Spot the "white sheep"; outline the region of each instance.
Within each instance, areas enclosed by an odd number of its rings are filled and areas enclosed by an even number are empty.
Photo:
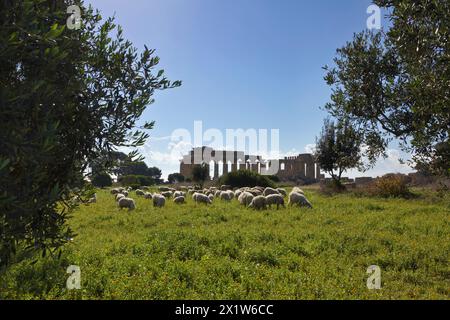
[[[289,195],[289,200],[288,205],[291,206],[295,205],[304,206],[308,207],[312,209],[312,205],[311,204],[306,198],[303,194],[295,192],[291,192]]]
[[[278,188],[276,189],[281,195],[286,196],[287,196],[287,191],[285,189],[281,188]]]
[[[271,194],[267,196],[266,197],[266,204],[270,207],[275,204],[277,207],[277,209],[278,211],[280,204],[284,209],[285,207],[284,197],[280,194]]]
[[[157,189],[161,192],[166,192],[171,190],[167,187],[160,187]]]
[[[117,195],[116,193],[115,200],[118,201],[122,198],[126,198],[126,196],[124,194],[120,193],[118,193]]]
[[[128,208],[130,210],[128,211],[133,210],[137,207],[136,206],[134,200],[130,198],[123,197],[118,200],[118,205],[120,209],[124,208]]]
[[[143,190],[139,189],[138,189],[135,191],[136,195],[140,196],[144,196],[145,194],[145,192]]]
[[[253,198],[249,206],[247,207],[252,208],[257,210],[266,209],[266,198],[263,196],[257,196]]]
[[[239,203],[242,205],[248,206],[250,204],[254,197],[251,193],[245,191],[243,192],[242,192],[238,198]]]
[[[194,193],[193,198],[194,201],[199,203],[212,204],[212,202],[209,197],[204,194],[200,193]]]
[[[280,194],[278,190],[268,187],[264,189],[263,194],[265,196],[271,195],[274,194]]]
[[[301,189],[297,187],[294,187],[291,192],[292,193],[299,193],[304,195],[304,191]]]
[[[145,192],[144,197],[146,199],[150,199],[151,200],[153,196],[150,192]]]
[[[221,191],[220,195],[220,199],[226,201],[231,201],[232,199],[231,194],[227,191]]]
[[[165,197],[166,198],[171,198],[172,196],[172,192],[170,191],[164,191],[166,192],[161,192],[161,195]]]
[[[260,190],[255,188],[252,188],[247,191],[250,192],[253,196],[257,197],[255,196],[260,196],[264,193]]]
[[[113,195],[120,193],[118,188],[114,188],[110,190],[110,193]]]
[[[208,197],[211,201],[211,203],[214,199],[214,194],[210,194],[209,196],[208,194]]]
[[[153,194],[152,201],[153,199],[153,206],[156,207],[163,207],[165,204],[165,200],[166,200],[164,196],[160,194]]]
[[[186,196],[186,193],[182,191],[175,191],[173,194],[173,198],[176,198],[181,196],[184,197]]]
[[[178,196],[174,198],[173,202],[177,204],[181,204],[185,203],[185,197],[183,196]]]

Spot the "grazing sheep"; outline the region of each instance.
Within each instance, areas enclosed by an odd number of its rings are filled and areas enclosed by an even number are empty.
[[[253,189],[249,189],[248,192],[250,192],[253,196],[257,197],[255,196],[260,196],[264,193],[258,189],[252,188]]]
[[[129,194],[127,190],[125,188],[124,191],[123,189],[121,193],[125,195],[127,198]]]
[[[267,196],[266,197],[266,204],[270,207],[275,204],[277,206],[277,210],[278,210],[280,205],[284,208],[285,208],[285,205],[283,196],[279,194],[271,194]]]
[[[185,197],[183,196],[177,196],[179,197],[175,197],[173,201],[173,202],[177,204],[181,204],[185,203]]]
[[[145,194],[145,192],[143,190],[139,189],[138,188],[135,192],[137,196],[144,196]]]
[[[148,186],[144,186],[140,188],[142,188],[142,190],[147,191],[149,191],[149,187]]]
[[[124,208],[128,208],[129,210],[130,211],[135,209],[136,208],[134,200],[130,198],[123,197],[118,200],[118,205],[120,209]]]
[[[233,188],[229,185],[221,185],[220,190],[223,191],[231,190]]]
[[[152,198],[153,202],[153,206],[156,207],[160,207],[160,208],[164,206],[165,204],[165,197],[161,194],[154,194]]]
[[[289,195],[289,200],[288,205],[290,206],[295,205],[304,206],[308,207],[312,209],[312,205],[311,204],[306,198],[303,194],[295,192],[291,192]]]
[[[221,200],[230,201],[232,200],[231,194],[227,191],[221,191],[220,196],[220,198]]]
[[[113,195],[120,193],[118,188],[114,188],[110,190],[110,193]]]
[[[257,210],[266,209],[266,198],[263,196],[257,196],[253,198],[249,206],[247,207],[252,208]]]
[[[161,192],[161,195],[165,197],[166,198],[171,198],[172,196],[172,192],[170,191],[164,191],[166,192]]]
[[[263,194],[265,196],[266,196],[274,194],[281,194],[278,191],[278,190],[268,187],[264,189]]]
[[[173,193],[173,197],[176,198],[181,196],[185,197],[186,195],[186,193],[181,191],[176,191]]]
[[[212,202],[209,197],[204,194],[200,193],[194,193],[193,198],[194,201],[196,202],[208,204],[212,204]]]
[[[151,200],[153,196],[152,195],[151,193],[147,192],[145,192],[144,197],[146,199],[150,199]]]
[[[208,195],[208,197],[211,201],[211,203],[214,199],[214,195],[213,194],[209,194],[211,195]]]
[[[239,203],[242,205],[248,206],[250,204],[254,197],[251,193],[245,191],[243,192],[242,192],[238,198]]]
[[[117,195],[116,193],[115,200],[118,201],[122,198],[126,198],[126,196],[124,194],[120,193],[118,193]]]
[[[237,198],[239,198],[239,196],[244,192],[240,189],[239,189],[234,192],[234,196]]]
[[[287,196],[287,193],[285,189],[281,188],[278,188],[276,189],[281,195],[286,196]]]
[[[157,189],[161,192],[166,192],[171,190],[167,187],[160,187]]]
[[[304,195],[304,191],[301,189],[297,187],[294,187],[291,192],[292,193],[299,193]]]
[[[215,197],[219,198],[222,191],[218,190],[217,191],[216,190],[214,194],[215,196]]]

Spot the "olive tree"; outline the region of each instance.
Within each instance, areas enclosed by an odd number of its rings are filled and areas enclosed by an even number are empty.
[[[360,134],[346,121],[341,121],[337,123],[325,118],[321,134],[316,139],[316,147],[314,153],[316,160],[320,165],[321,169],[329,174],[337,185],[341,185],[341,175],[349,169],[356,168],[362,170],[371,165],[370,161],[365,166],[363,160],[363,155]]]
[[[332,89],[331,102],[325,106],[334,117],[349,119],[353,126],[362,132],[368,148],[368,156],[372,159],[384,154],[387,146],[392,139],[399,139],[404,150],[412,153],[415,163],[427,167],[436,174],[450,174],[450,66],[449,62],[450,16],[450,3],[446,0],[376,0],[375,3],[387,9],[387,17],[392,25],[386,30],[361,32],[355,35],[354,39],[338,50],[333,67],[324,67],[327,71],[325,79]]]
[[[179,81],[171,82],[165,77],[163,70],[156,70],[159,60],[152,49],[137,50],[130,41],[124,39],[122,29],[115,25],[112,18],[103,19],[98,11],[84,5],[83,1],[51,0],[0,0],[0,118],[2,122],[0,132],[0,264],[8,264],[19,243],[28,250],[42,250],[43,254],[53,252],[74,235],[65,222],[73,206],[70,200],[75,194],[86,196],[86,175],[89,164],[99,159],[107,159],[99,166],[106,169],[112,164],[108,157],[120,146],[131,147],[141,146],[148,137],[146,130],[154,127],[152,121],[136,128],[136,123],[147,106],[152,103],[155,90],[171,88],[181,85]],[[65,25],[68,18],[67,6],[77,4],[81,10],[81,29],[70,29]],[[134,151],[130,156],[139,156]]]

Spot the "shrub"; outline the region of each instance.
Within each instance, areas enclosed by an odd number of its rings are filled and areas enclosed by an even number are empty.
[[[219,184],[224,185],[229,185],[233,187],[253,187],[255,186],[270,187],[274,188],[275,186],[274,182],[266,176],[261,175],[255,172],[247,170],[240,170],[228,173],[222,176],[219,180]]]
[[[408,187],[408,182],[407,178],[403,175],[399,174],[389,174],[382,177],[376,179],[373,183],[368,186],[368,193],[375,196],[386,197],[384,198],[393,197],[400,197],[407,198],[412,195]]]
[[[120,177],[119,177],[118,181],[121,185],[125,186],[129,186],[133,188],[139,187],[142,186],[147,186],[154,185],[155,181],[152,177],[140,175],[128,175]]]
[[[96,187],[98,187],[102,188],[112,186],[112,180],[109,174],[105,173],[101,173],[93,176],[92,180],[92,184]]]
[[[168,175],[168,182],[171,183],[180,183],[185,181],[185,177],[179,173],[173,173]]]
[[[274,175],[269,175],[271,176],[267,176],[270,180],[276,183],[280,182],[280,178],[279,177]]]
[[[206,180],[208,180],[209,176],[209,167],[205,164],[198,164],[193,167],[192,172],[192,181],[196,183],[202,188]]]
[[[338,193],[340,193],[346,191],[346,189],[344,185],[339,181],[332,179],[333,180],[328,180],[320,184],[320,190],[322,194],[327,195],[332,195]]]

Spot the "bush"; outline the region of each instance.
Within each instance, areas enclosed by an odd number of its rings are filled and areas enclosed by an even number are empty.
[[[337,193],[341,193],[346,191],[346,187],[341,183],[340,182],[333,179],[324,182],[320,184],[320,190],[322,194],[331,196]]]
[[[109,174],[105,173],[101,173],[93,176],[92,180],[92,184],[96,187],[102,188],[112,186],[112,180]]]
[[[271,176],[267,176],[270,180],[276,183],[280,182],[280,178],[279,177],[274,175],[269,175]]]
[[[406,176],[399,174],[389,174],[382,177],[376,179],[373,183],[368,186],[368,191],[370,195],[378,196],[387,198],[392,197],[401,197],[406,198],[411,197],[412,193],[410,191],[408,187],[408,181]]]
[[[233,187],[252,187],[257,186],[266,187],[270,187],[274,188],[275,186],[274,182],[267,176],[264,176],[252,171],[246,170],[239,170],[237,171],[228,173],[222,176],[219,180],[219,184],[224,185],[229,185]]]
[[[133,188],[139,187],[142,186],[147,186],[154,185],[155,181],[152,177],[140,175],[125,175],[127,176],[123,176],[119,177],[118,182],[123,186],[129,186]]]
[[[185,181],[185,177],[179,173],[173,173],[168,175],[168,182],[171,183],[180,183]]]

